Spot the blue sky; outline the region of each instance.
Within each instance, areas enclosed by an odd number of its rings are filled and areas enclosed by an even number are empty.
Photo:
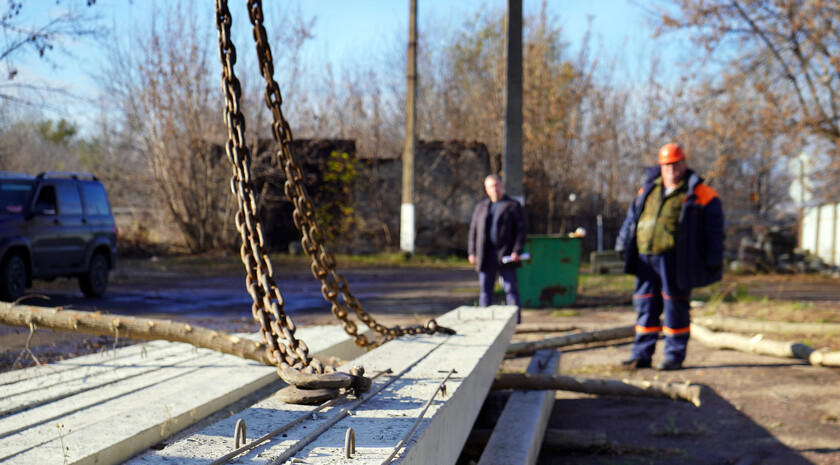
[[[328,60],[338,65],[344,57],[357,57],[362,49],[369,56],[370,52],[384,51],[393,48],[391,42],[400,34],[407,36],[409,0],[359,0],[351,2],[339,0],[294,0],[290,2],[300,8],[305,17],[316,17],[314,33],[315,39],[308,49],[320,60]],[[646,25],[642,9],[632,0],[547,0],[548,11],[558,18],[563,28],[565,39],[577,50],[592,18],[593,47],[615,52],[626,42],[628,50],[640,50],[651,45],[650,28]],[[431,22],[438,26],[458,26],[481,9],[501,10],[507,8],[507,0],[418,0],[418,21],[422,32],[423,22]],[[543,0],[523,0],[524,14],[539,12]],[[662,41],[658,41],[658,48],[668,47]]]
[[[320,69],[327,62],[340,69],[353,65],[353,61],[387,53],[407,37],[409,0],[284,0],[283,8],[299,8],[305,18],[315,17],[314,38],[305,48],[307,62]],[[632,67],[638,66],[638,55],[656,46],[659,51],[667,48],[663,41],[650,41],[650,28],[645,24],[643,11],[631,0],[546,0],[550,12],[560,19],[565,38],[574,50],[578,49],[591,19],[594,49],[622,57],[630,80],[634,80]],[[53,53],[55,66],[31,55],[19,64],[21,79],[42,80],[65,87],[72,96],[95,99],[97,84],[88,71],[95,68],[102,58],[100,47],[89,41],[66,44],[76,54],[72,60]],[[418,11],[421,34],[424,23],[446,28],[459,26],[481,9],[500,10],[506,8],[507,0],[418,0]],[[164,0],[99,0],[93,7],[105,22],[123,30],[129,29],[132,22],[146,22],[155,4],[164,10],[168,2]],[[247,22],[244,0],[230,0],[235,21]],[[542,0],[523,0],[525,14],[536,13],[542,5]],[[79,114],[73,110],[79,103],[70,98],[60,106],[58,113]],[[196,4],[208,10],[208,27],[214,27],[210,21],[212,3],[208,0],[196,0]],[[270,15],[276,0],[264,0],[264,6],[270,26]],[[49,15],[51,10],[29,8],[30,14]],[[52,0],[39,0],[35,3],[47,2],[55,8]],[[623,47],[629,52],[625,54],[618,53]],[[640,70],[637,79],[644,80]]]

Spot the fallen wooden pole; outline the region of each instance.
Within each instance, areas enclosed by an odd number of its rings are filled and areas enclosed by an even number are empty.
[[[555,348],[578,344],[596,342],[607,341],[631,337],[635,335],[635,330],[634,326],[621,327],[591,332],[586,332],[573,334],[533,341],[520,342],[511,344],[508,349],[507,355],[519,356],[532,354],[539,350]]]
[[[737,318],[717,317],[708,317],[704,318],[697,318],[693,321],[699,325],[715,331],[739,332],[752,333],[787,333],[806,334],[810,335],[817,334],[833,334],[840,335],[840,324],[836,323],[808,323],[763,321],[749,320]]]
[[[528,333],[551,332],[566,332],[578,329],[576,326],[567,324],[536,323],[525,323],[517,325],[515,332],[517,334]]]
[[[807,361],[812,365],[819,366],[840,367],[840,352],[830,352],[816,351],[811,347],[799,342],[784,342],[767,339],[760,335],[752,337],[732,333],[712,331],[705,327],[695,324],[691,324],[691,336],[704,345],[711,348],[737,350],[742,352],[773,356],[783,358],[793,358]]]
[[[814,350],[809,356],[808,360],[810,364],[817,366],[840,367],[840,352],[826,352],[818,350]]]
[[[608,444],[606,432],[602,431],[597,431],[569,429],[548,429],[543,440],[543,447],[558,450],[584,450],[599,447],[603,447]]]
[[[705,327],[695,324],[691,324],[691,337],[710,348],[736,350],[749,353],[753,353],[784,358],[795,358],[807,360],[813,349],[806,345],[796,342],[782,342],[764,338],[760,335],[752,337],[726,332],[715,332]]]
[[[667,398],[688,401],[699,407],[700,403],[701,387],[696,385],[625,379],[618,380],[591,379],[559,375],[539,375],[524,373],[498,373],[495,378],[491,388],[495,390],[509,389],[560,390],[600,395],[616,395]]]
[[[178,321],[133,317],[120,315],[37,307],[0,302],[0,324],[27,327],[41,327],[64,332],[77,332],[89,334],[148,340],[161,340],[187,343],[200,348],[205,348],[251,360],[267,365],[272,365],[267,357],[265,344],[259,341],[239,337],[229,334]]]
[[[608,444],[606,432],[600,431],[595,431],[571,429],[560,429],[550,428],[546,430],[542,443],[542,448],[549,448],[555,450],[564,450],[575,451],[607,446]],[[493,430],[489,429],[473,429],[468,437],[466,446],[475,448],[482,447],[488,442]]]

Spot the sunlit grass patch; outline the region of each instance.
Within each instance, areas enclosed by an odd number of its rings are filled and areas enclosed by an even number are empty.
[[[565,309],[557,309],[552,311],[550,315],[552,317],[576,317],[581,315],[580,310],[567,308]]]
[[[635,286],[635,277],[631,275],[604,275],[580,274],[578,281],[578,295],[597,296],[601,297],[616,296],[627,296],[632,294]]]

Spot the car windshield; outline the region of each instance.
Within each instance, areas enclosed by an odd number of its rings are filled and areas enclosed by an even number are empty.
[[[5,215],[22,213],[25,207],[28,203],[32,194],[32,190],[33,186],[32,182],[26,181],[2,181],[0,184],[0,215]]]

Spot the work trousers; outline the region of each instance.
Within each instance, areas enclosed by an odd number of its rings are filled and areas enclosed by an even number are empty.
[[[485,307],[493,304],[493,297],[496,280],[501,277],[502,287],[505,293],[507,305],[517,306],[517,323],[521,323],[521,316],[519,308],[520,300],[515,266],[509,265],[506,266],[498,263],[498,254],[496,249],[492,248],[488,248],[485,252],[483,265],[479,273],[480,290],[479,301],[479,306]]]
[[[633,358],[640,360],[651,360],[655,350],[655,345],[661,331],[665,336],[665,360],[682,363],[684,361],[690,334],[690,321],[689,306],[690,289],[680,289],[676,283],[676,253],[669,253],[649,255],[641,253],[639,257],[636,286],[633,297],[634,306],[637,313],[634,344],[632,354]],[[661,323],[661,317],[664,310],[664,327]]]

